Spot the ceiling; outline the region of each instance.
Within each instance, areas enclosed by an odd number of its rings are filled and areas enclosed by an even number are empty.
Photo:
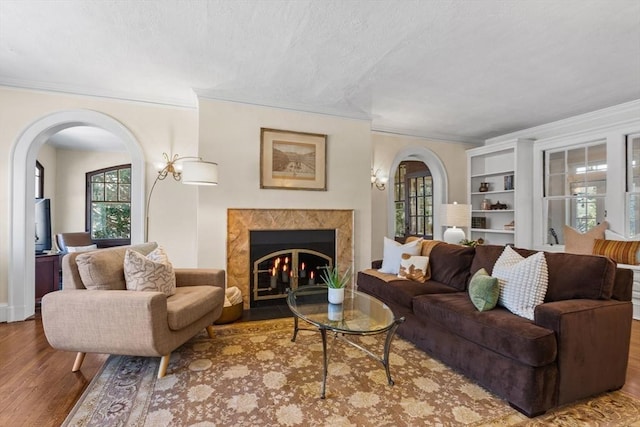
[[[49,90],[183,106],[196,107],[198,96],[371,120],[373,130],[457,141],[478,142],[493,137],[640,98],[640,0],[539,0],[530,2],[502,0],[325,0],[263,1],[206,0],[194,1],[0,0],[0,85]]]

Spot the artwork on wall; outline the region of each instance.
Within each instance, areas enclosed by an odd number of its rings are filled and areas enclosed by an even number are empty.
[[[261,128],[260,179],[260,188],[267,189],[281,189],[326,191],[326,135],[273,129]]]

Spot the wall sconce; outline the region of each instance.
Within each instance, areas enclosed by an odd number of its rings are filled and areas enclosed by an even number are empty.
[[[371,186],[375,186],[378,190],[385,190],[386,186],[386,184],[388,181],[388,177],[384,176],[381,172],[379,168],[374,172],[372,168],[371,173]]]
[[[167,153],[163,153],[164,163],[160,164],[158,173],[150,190],[146,205],[145,242],[148,238],[149,208],[152,194],[158,181],[165,180],[170,174],[175,181],[180,181],[184,184],[195,185],[206,185],[213,186],[218,185],[218,167],[217,163],[205,161],[200,157],[194,156],[189,156],[181,157],[176,154],[171,159]]]
[[[460,227],[468,227],[471,216],[471,205],[454,203],[452,204],[447,204],[443,205],[442,216],[442,225],[448,226],[443,235],[443,241],[454,244],[460,244],[461,240],[465,240],[465,233]]]

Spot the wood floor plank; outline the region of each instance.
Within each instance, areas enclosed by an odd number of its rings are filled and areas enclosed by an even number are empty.
[[[72,374],[71,369],[76,356],[75,352],[56,351],[50,347],[43,332],[41,319],[37,315],[34,320],[0,324],[0,426],[60,426],[88,385],[107,359],[108,355],[88,354],[80,371]],[[633,321],[627,378],[623,390],[640,400],[640,321]]]

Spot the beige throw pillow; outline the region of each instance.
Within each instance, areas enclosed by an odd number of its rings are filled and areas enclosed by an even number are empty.
[[[430,277],[429,264],[429,258],[424,256],[419,256],[407,254],[402,254],[398,277],[423,283],[427,281]]]
[[[593,248],[596,239],[605,239],[605,231],[608,227],[608,223],[605,221],[585,233],[581,233],[573,228],[565,225],[563,229],[565,248],[565,252],[576,254],[584,254],[589,255],[593,254]]]
[[[158,247],[146,256],[134,251],[129,250],[125,253],[124,266],[124,271],[127,290],[140,291],[149,291],[162,292],[167,296],[175,295],[176,287],[176,281],[173,267],[162,247]]]

